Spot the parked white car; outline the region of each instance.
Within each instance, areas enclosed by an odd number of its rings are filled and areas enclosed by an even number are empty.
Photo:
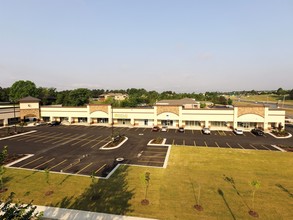
[[[243,135],[243,130],[235,128],[234,130],[233,130],[235,134],[239,135]]]
[[[203,134],[205,134],[210,135],[211,133],[210,129],[206,127],[202,129]]]
[[[167,128],[168,130],[167,126],[163,126],[161,129],[161,132],[167,132]]]

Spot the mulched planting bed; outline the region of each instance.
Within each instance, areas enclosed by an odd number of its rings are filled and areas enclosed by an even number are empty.
[[[108,144],[103,147],[104,148],[112,148],[117,146],[127,138],[124,136],[120,136],[119,139],[109,142]]]
[[[4,165],[11,163],[21,158],[27,156],[24,154],[15,154],[11,155],[8,155],[4,162]]]

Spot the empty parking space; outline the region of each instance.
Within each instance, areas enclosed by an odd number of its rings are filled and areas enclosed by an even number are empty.
[[[3,146],[8,146],[11,153],[22,154],[33,154],[33,156],[27,159],[13,165],[15,167],[37,170],[47,170],[55,172],[59,172],[86,175],[106,176],[117,164],[116,158],[124,158],[123,163],[147,166],[163,167],[168,150],[168,146],[146,146],[150,139],[160,137],[165,138],[168,145],[203,147],[235,149],[280,151],[272,146],[272,144],[278,144],[276,140],[268,134],[262,137],[256,136],[249,132],[246,132],[242,135],[237,135],[230,131],[212,131],[210,135],[205,135],[199,130],[186,130],[182,133],[175,129],[169,129],[165,132],[152,132],[151,128],[108,127],[72,125],[70,126],[41,127],[35,128],[36,132],[20,136],[15,137],[1,141]],[[112,134],[119,134],[128,136],[128,141],[119,148],[107,152],[99,149],[110,141]]]
[[[161,167],[164,165],[165,159],[168,149],[168,147],[166,146],[147,146],[147,147],[137,154],[137,158],[131,161],[131,163],[147,166],[157,166]]]

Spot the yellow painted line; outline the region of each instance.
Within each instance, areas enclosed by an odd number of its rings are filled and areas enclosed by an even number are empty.
[[[77,161],[77,162],[69,164],[68,166],[61,170],[64,171],[65,171],[69,169],[70,168],[71,168],[77,164],[81,162],[79,161]]]
[[[23,167],[30,164],[43,158],[43,156],[42,156],[38,158],[25,164],[19,167]]]
[[[95,171],[95,175],[97,173],[107,165],[108,164],[104,164],[104,165],[100,167],[100,168]]]
[[[144,155],[140,158],[159,158],[163,159],[166,157],[164,156],[153,156],[149,155],[151,156],[145,155]]]
[[[87,138],[83,139],[81,139],[81,140],[76,142],[73,144],[70,145],[73,146],[83,141],[87,141],[89,138],[95,136],[93,135],[89,136]]]
[[[243,149],[244,149],[243,146],[238,143],[237,145],[239,146]]]
[[[204,141],[205,146],[208,147],[206,141]]]
[[[48,170],[50,170],[58,166],[67,161],[67,159],[66,159],[61,162],[49,168]]]
[[[226,141],[227,147],[228,145],[231,149],[232,147],[227,143]]]
[[[161,148],[157,147],[158,148],[154,147],[148,146],[146,151],[151,151],[162,150],[165,148]]]
[[[77,172],[75,173],[78,174],[93,164],[92,162]]]
[[[219,147],[220,147],[216,141],[215,143],[219,149]]]
[[[33,169],[37,169],[37,168],[50,162],[54,160],[56,158],[52,158],[52,159],[41,164],[33,168]]]
[[[160,163],[161,164],[165,162],[163,161],[156,161],[142,160],[138,160],[138,162],[141,162],[146,163],[144,162],[153,163]]]

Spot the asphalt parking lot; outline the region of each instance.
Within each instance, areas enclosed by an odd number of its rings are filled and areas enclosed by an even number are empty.
[[[187,130],[183,133],[179,133],[176,129],[170,129],[165,132],[152,132],[150,128],[143,128],[113,127],[113,133],[127,136],[128,140],[120,148],[109,150],[100,150],[102,146],[109,142],[112,131],[112,127],[83,126],[79,125],[73,125],[69,126],[62,126],[25,128],[32,133],[0,141],[0,147],[8,146],[9,154],[32,154],[28,158],[12,165],[12,167],[37,170],[49,170],[53,172],[58,172],[83,175],[93,175],[101,177],[106,177],[117,164],[117,158],[121,158],[125,159],[120,163],[146,166],[163,167],[166,161],[166,157],[169,147],[167,146],[150,146],[146,144],[152,139],[158,137],[166,138],[166,145],[192,146],[196,147],[201,146],[205,147],[259,150],[280,151],[276,148],[271,146],[280,144],[287,145],[292,145],[292,138],[288,139],[277,139],[268,134],[258,137],[249,132],[245,132],[244,135],[236,135],[231,131],[212,131],[210,135],[204,135],[198,130]],[[289,128],[292,132],[293,128]]]

